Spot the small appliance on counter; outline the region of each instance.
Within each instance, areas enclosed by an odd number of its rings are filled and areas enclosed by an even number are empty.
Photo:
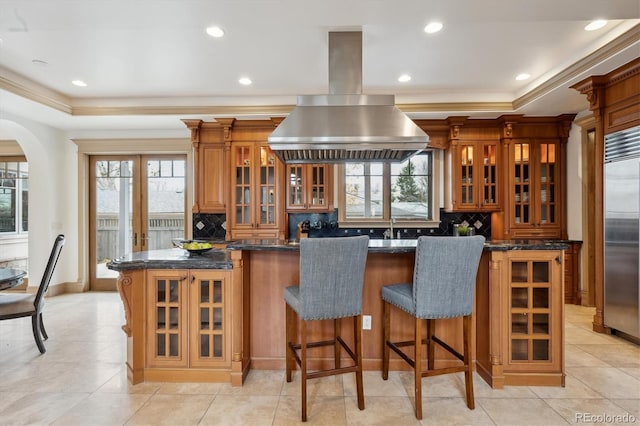
[[[308,238],[309,234],[310,226],[310,221],[306,220],[299,223],[298,222],[297,229],[297,240],[299,241],[304,238]]]

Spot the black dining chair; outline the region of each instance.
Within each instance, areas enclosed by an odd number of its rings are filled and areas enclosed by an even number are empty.
[[[32,329],[36,343],[40,352],[45,354],[46,350],[43,342],[48,336],[43,324],[42,313],[44,305],[44,298],[49,286],[50,281],[65,241],[64,235],[60,234],[56,238],[40,284],[36,293],[26,293],[22,294],[18,293],[0,294],[0,320],[4,320],[31,316],[32,320]]]

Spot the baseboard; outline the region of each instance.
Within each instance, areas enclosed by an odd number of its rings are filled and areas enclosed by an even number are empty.
[[[68,282],[55,285],[50,285],[48,291],[47,296],[51,297],[69,293],[81,293],[85,291],[85,287],[83,283],[79,282]],[[33,292],[37,291],[37,287],[33,287]],[[31,287],[29,290],[31,291]]]

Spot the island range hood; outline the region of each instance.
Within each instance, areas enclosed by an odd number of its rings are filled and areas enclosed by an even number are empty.
[[[362,95],[362,32],[339,32],[329,32],[329,95],[306,95],[298,97],[297,105],[268,138],[269,147],[286,163],[307,163],[401,161],[427,148],[429,136],[395,106],[395,97],[391,95]]]

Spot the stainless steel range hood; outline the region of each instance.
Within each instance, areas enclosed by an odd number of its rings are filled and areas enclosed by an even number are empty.
[[[329,32],[329,95],[299,96],[296,107],[268,138],[268,144],[285,163],[319,163],[357,161],[401,161],[426,148],[429,141],[427,134],[395,106],[394,95],[362,95],[362,32]]]

